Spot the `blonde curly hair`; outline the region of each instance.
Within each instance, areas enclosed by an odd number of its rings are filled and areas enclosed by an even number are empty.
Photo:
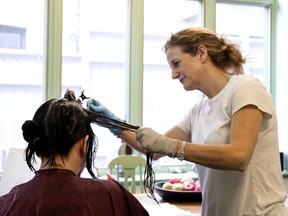
[[[243,65],[246,61],[246,58],[242,56],[241,52],[238,45],[230,42],[223,35],[219,37],[213,32],[205,28],[197,27],[192,27],[181,30],[176,33],[172,34],[163,47],[163,51],[167,54],[168,49],[172,47],[177,46],[181,47],[182,51],[186,53],[190,53],[193,57],[197,54],[198,46],[203,45],[207,48],[208,54],[212,60],[213,64],[225,71],[231,75],[240,74],[244,74]]]

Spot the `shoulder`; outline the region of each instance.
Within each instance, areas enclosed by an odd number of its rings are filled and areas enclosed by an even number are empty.
[[[238,110],[244,106],[249,105],[249,104],[257,106],[260,110],[266,113],[272,114],[274,109],[273,103],[272,96],[261,81],[255,77],[251,76],[243,75],[234,75],[231,79],[231,83],[229,83],[230,88],[228,92],[230,92],[231,96],[231,101],[234,111],[234,112]]]
[[[265,88],[264,84],[256,77],[247,75],[233,75],[230,80],[228,84],[228,86],[235,87],[241,86],[242,87],[246,87],[251,86]]]
[[[120,184],[117,182],[113,180],[95,180],[97,181],[105,187],[106,187],[109,192],[110,192],[112,201],[116,207],[117,206],[118,206],[122,208],[127,205],[128,210],[130,213],[129,215],[141,216],[144,215],[149,215],[148,213],[138,200],[128,191]]]
[[[113,209],[118,209],[117,214],[122,215],[123,212],[126,215],[133,215],[137,216],[148,215],[147,211],[145,209],[137,199],[128,191],[120,184],[117,181],[111,180],[80,178],[82,183],[81,190],[83,195],[85,195],[85,199],[90,198],[95,201],[101,199],[103,203],[106,200],[110,200]],[[97,202],[101,203],[101,201]],[[136,214],[133,213],[136,212]]]
[[[110,190],[108,189],[115,188],[121,191],[120,184],[119,185],[116,181],[110,180],[99,179],[85,178],[80,178],[79,184],[80,183],[84,187],[90,189],[94,188],[101,189],[99,188]]]
[[[127,193],[130,194],[123,186],[116,181],[112,180],[94,179],[82,179],[82,181],[83,189],[87,190],[87,193],[94,194],[96,190],[98,195],[101,190],[102,197],[105,194],[109,194],[109,196],[114,197],[118,197],[116,198],[120,200],[123,199],[126,195]]]
[[[239,100],[239,98],[249,98],[262,97],[271,98],[271,96],[269,92],[263,83],[257,78],[252,76],[242,75],[233,75],[225,88],[224,94],[234,97],[235,97],[236,100]]]

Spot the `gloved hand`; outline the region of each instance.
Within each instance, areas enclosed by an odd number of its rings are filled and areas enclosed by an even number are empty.
[[[177,150],[177,140],[169,138],[166,137],[153,130],[150,128],[141,128],[136,131],[136,139],[141,146],[146,150],[149,152],[154,153],[159,153],[163,155],[166,155],[173,158],[176,156]]]
[[[87,107],[89,110],[101,115],[105,116],[106,117],[120,121],[125,122],[125,121],[121,119],[116,116],[109,110],[98,101],[96,99],[90,98],[87,102]],[[120,136],[119,135],[122,131],[122,129],[118,128],[109,128],[110,132],[116,136]]]

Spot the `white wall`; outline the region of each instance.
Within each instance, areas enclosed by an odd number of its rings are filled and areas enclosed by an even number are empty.
[[[276,42],[276,69],[277,73],[276,80],[277,84],[276,89],[276,110],[278,115],[279,129],[279,138],[280,150],[285,152],[286,156],[286,170],[288,167],[288,134],[288,75],[288,25],[287,27],[288,19],[288,0],[278,0],[278,14],[277,19]]]

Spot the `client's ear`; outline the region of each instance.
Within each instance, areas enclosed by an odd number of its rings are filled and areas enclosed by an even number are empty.
[[[82,158],[86,157],[87,152],[88,148],[88,144],[89,136],[87,135],[81,139],[80,142],[80,155]]]

